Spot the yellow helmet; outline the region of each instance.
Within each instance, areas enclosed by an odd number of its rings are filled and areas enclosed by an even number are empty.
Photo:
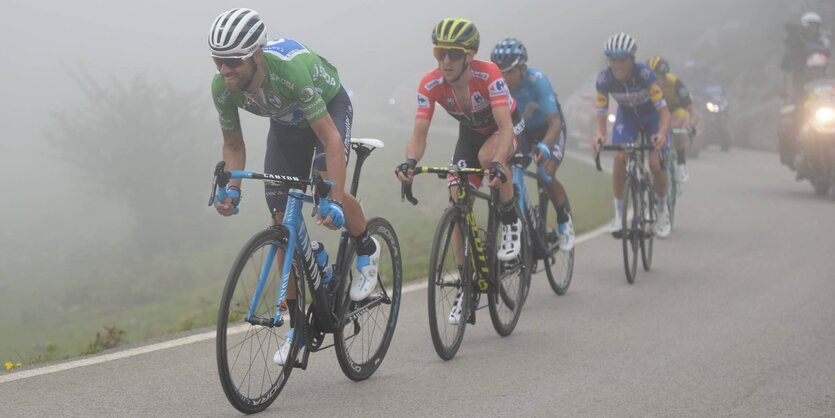
[[[435,26],[432,35],[432,41],[434,45],[442,44],[446,44],[464,47],[469,50],[478,51],[480,36],[478,30],[472,22],[463,18],[445,18]]]
[[[652,57],[647,61],[647,65],[658,75],[664,75],[670,71],[670,67],[666,60],[665,60],[660,56],[657,55]]]

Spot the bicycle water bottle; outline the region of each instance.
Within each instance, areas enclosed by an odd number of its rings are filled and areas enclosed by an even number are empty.
[[[311,248],[314,255],[315,261],[322,273],[323,281],[324,285],[328,285],[332,279],[332,267],[328,263],[329,255],[323,243],[316,241],[311,241]]]

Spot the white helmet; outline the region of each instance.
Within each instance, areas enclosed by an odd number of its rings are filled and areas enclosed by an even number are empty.
[[[803,14],[801,18],[801,23],[803,27],[807,27],[814,23],[819,24],[819,26],[822,22],[822,18],[817,13],[813,12],[808,12]]]
[[[226,58],[226,57],[245,58],[251,56],[256,49],[264,45],[267,41],[265,25],[256,11],[245,8],[235,8],[220,14],[214,21],[210,30],[208,38],[208,43],[213,57]]]
[[[607,57],[612,58],[634,57],[637,50],[637,45],[635,39],[627,33],[618,33],[610,37],[604,45],[604,52]]]

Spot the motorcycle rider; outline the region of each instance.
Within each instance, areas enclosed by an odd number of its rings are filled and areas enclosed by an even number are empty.
[[[792,26],[787,26],[788,35],[785,41],[786,48],[783,57],[781,67],[784,71],[783,86],[783,97],[797,109],[801,107],[805,98],[804,85],[818,77],[815,62],[808,62],[814,54],[821,54],[827,58],[831,56],[831,46],[828,38],[821,29],[822,21],[821,16],[814,12],[807,12],[800,18],[801,30],[797,33],[791,30]],[[794,156],[798,150],[796,141],[800,112],[789,112],[792,116],[786,119],[778,135],[781,162],[794,169]]]

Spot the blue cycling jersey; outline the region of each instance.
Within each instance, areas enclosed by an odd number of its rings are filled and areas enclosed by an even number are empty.
[[[559,102],[550,82],[545,74],[528,66],[527,73],[523,75],[520,85],[515,89],[511,91],[512,97],[517,100],[517,107],[524,116],[526,127],[533,129],[542,128],[547,128],[546,115],[560,112]],[[534,113],[527,112],[528,106],[533,103],[537,104]]]
[[[599,114],[608,114],[608,96],[611,95],[619,105],[619,113],[626,117],[644,119],[657,114],[657,109],[666,106],[662,90],[658,84],[655,74],[649,67],[642,63],[636,63],[632,75],[623,83],[616,79],[611,69],[607,68],[598,74],[596,85],[597,93],[596,107]]]

